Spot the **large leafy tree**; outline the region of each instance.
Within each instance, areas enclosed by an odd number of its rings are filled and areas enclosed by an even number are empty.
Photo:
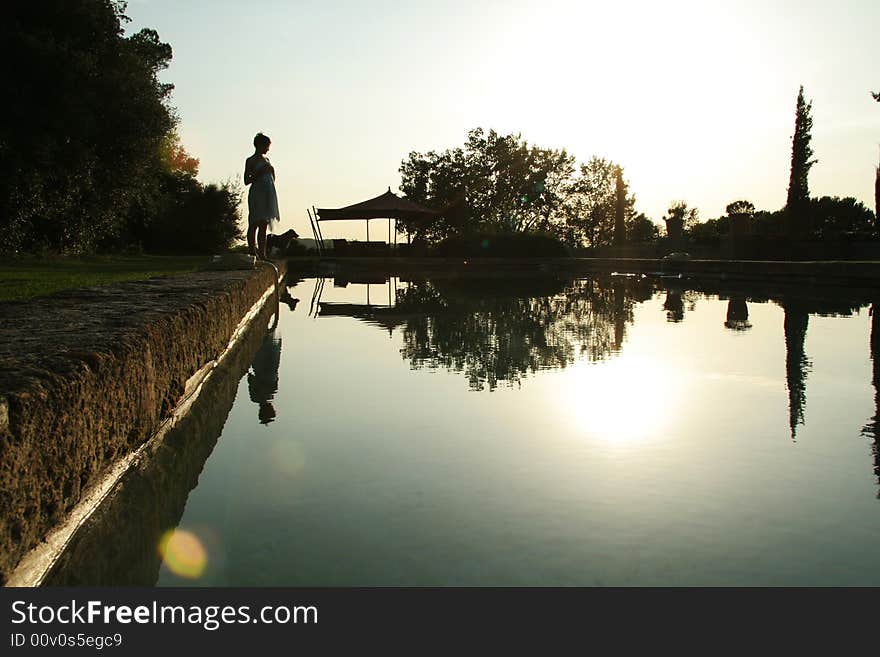
[[[690,208],[684,200],[677,200],[671,202],[664,220],[668,219],[673,220],[681,220],[683,223],[684,231],[687,232],[693,229],[699,222],[699,210],[696,208]]]
[[[552,229],[570,177],[574,169],[574,158],[562,150],[548,149],[530,145],[518,135],[503,135],[478,128],[469,132],[465,145],[440,152],[411,152],[400,168],[402,180],[400,188],[411,200],[432,208],[444,210],[444,219],[429,225],[404,221],[400,223],[401,229],[418,235],[430,241],[436,241],[451,235],[490,229],[502,232],[520,232]]]
[[[863,203],[852,197],[843,198],[824,196],[810,201],[810,237],[821,240],[846,238],[853,239],[869,239],[875,235],[875,215]]]
[[[47,248],[64,252],[86,252],[123,231],[128,211],[154,191],[156,164],[163,138],[176,122],[169,104],[170,85],[161,84],[157,75],[171,61],[171,47],[161,41],[155,31],[146,29],[126,38],[123,31],[125,3],[108,0],[47,0],[40,3],[15,2],[5,8],[0,37],[5,61],[16,63],[6,68],[6,86],[15,92],[6,95],[0,107],[0,230],[4,231],[3,249],[13,251]]]
[[[635,219],[635,197],[629,193],[622,167],[610,160],[596,156],[576,168],[574,158],[565,151],[528,145],[519,135],[504,135],[478,128],[469,133],[465,145],[442,152],[412,153],[401,164],[401,190],[411,199],[420,204],[443,211],[443,220],[434,222],[400,221],[400,229],[434,244],[451,236],[487,231],[501,233],[548,232],[575,246],[599,247],[611,244],[616,234],[622,237]],[[637,222],[639,239],[650,239],[655,233],[643,222]]]
[[[573,243],[590,247],[607,246],[613,242],[615,231],[615,223],[619,207],[622,212],[625,221],[631,221],[634,216],[635,197],[626,193],[627,186],[623,180],[623,172],[621,167],[612,161],[595,156],[579,167],[578,174],[568,185],[565,206],[567,238]]]
[[[812,157],[814,153],[810,144],[813,121],[811,114],[812,102],[805,102],[803,86],[799,90],[796,106],[795,131],[792,140],[792,149],[790,175],[786,206],[786,213],[789,234],[797,234],[803,232],[809,228],[803,225],[806,219],[809,202],[808,176],[810,168],[817,162]]]

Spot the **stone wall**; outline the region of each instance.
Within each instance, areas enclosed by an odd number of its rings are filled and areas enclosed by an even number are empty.
[[[130,468],[102,503],[78,530],[43,582],[48,586],[154,586],[157,582],[162,561],[157,547],[163,534],[175,528],[183,514],[189,494],[196,486],[203,468],[223,430],[242,378],[267,334],[266,328],[275,311],[274,303],[269,302],[254,319],[250,327],[219,366],[214,369],[193,406],[177,424]]]
[[[181,399],[187,379],[222,352],[242,317],[273,283],[274,273],[266,267],[254,271],[206,272],[69,291],[31,301],[0,304],[0,580],[5,581],[19,560],[67,515],[88,488],[96,483],[113,462],[140,446]]]

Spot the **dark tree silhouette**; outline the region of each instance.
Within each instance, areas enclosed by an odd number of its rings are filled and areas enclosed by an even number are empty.
[[[496,389],[500,384],[517,385],[530,373],[545,369],[566,367],[582,356],[594,362],[609,358],[621,349],[636,304],[651,297],[654,290],[653,283],[641,280],[605,277],[565,282],[553,279],[486,281],[469,280],[465,287],[452,281],[420,282],[399,293],[397,311],[405,314],[401,355],[415,369],[440,367],[464,373],[472,390]]]
[[[806,221],[809,205],[808,173],[810,169],[817,161],[812,159],[813,151],[810,145],[813,120],[811,114],[812,103],[804,100],[803,86],[800,86],[796,107],[795,131],[792,140],[792,148],[790,178],[787,197],[786,210],[787,232],[791,235],[801,234],[808,228],[802,224]]]
[[[874,396],[875,408],[874,415],[862,429],[862,434],[873,440],[872,450],[874,459],[874,473],[880,484],[880,304],[875,302],[871,306],[870,356],[872,363],[872,386],[874,390]],[[880,489],[877,495],[880,500]]]
[[[726,206],[726,213],[728,217],[737,216],[746,216],[750,219],[754,217],[755,211],[755,206],[750,201],[744,200],[738,200],[731,203]]]
[[[441,152],[411,153],[401,164],[401,192],[420,205],[443,211],[442,219],[428,223],[401,221],[398,228],[418,241],[433,244],[464,235],[470,237],[483,233],[498,234],[547,233],[574,246],[596,247],[609,245],[626,231],[626,222],[636,216],[634,196],[628,194],[622,168],[610,160],[594,157],[575,169],[575,159],[564,150],[541,148],[529,145],[519,134],[503,135],[478,128],[471,131],[464,145]],[[642,226],[641,236],[649,237],[653,234]],[[616,219],[622,210],[623,225]]]
[[[809,314],[806,308],[802,303],[795,301],[783,301],[782,306],[784,310],[784,332],[786,348],[786,380],[789,396],[789,421],[792,440],[796,438],[797,425],[804,425],[804,418],[806,402],[806,376],[810,367],[810,362],[805,353],[804,344],[808,326]]]
[[[660,227],[646,216],[644,213],[638,213],[630,218],[626,223],[626,233],[629,241],[638,243],[653,242],[659,238],[660,232]]]
[[[170,99],[172,85],[160,82],[158,75],[171,61],[172,49],[149,27],[125,37],[125,3],[118,0],[47,0],[41,3],[11,2],[0,25],[0,46],[4,60],[16,63],[8,67],[6,87],[16,90],[0,103],[0,232],[0,252],[30,252],[47,251],[75,254],[140,247],[155,251],[182,250],[215,252],[233,242],[238,232],[238,191],[230,184],[202,186],[195,178],[199,161],[184,150],[175,129],[177,118]],[[191,235],[181,240],[182,231]]]
[[[138,205],[151,190],[152,174],[164,136],[172,129],[175,119],[168,103],[171,86],[160,82],[157,75],[171,60],[171,46],[160,41],[156,32],[147,28],[127,38],[123,33],[125,3],[108,0],[48,0],[40,3],[15,2],[6,8],[0,35],[5,60],[15,64],[7,68],[5,85],[15,93],[6,94],[0,108],[0,229],[4,234],[2,250],[18,251],[44,248],[68,252],[85,252],[93,249],[106,237],[120,232],[130,207]]]
[[[875,170],[875,228],[879,234],[880,232],[880,165],[879,163]]]
[[[622,245],[626,240],[626,235],[625,216],[627,200],[626,187],[623,180],[623,175],[622,168],[618,166],[615,173],[616,181],[616,200],[615,213],[614,236],[614,245]]]
[[[869,239],[875,235],[875,216],[864,204],[852,197],[843,198],[824,196],[823,197],[810,199],[809,208],[809,237],[817,240],[846,238]]]
[[[730,298],[728,304],[724,326],[729,329],[736,331],[748,331],[752,326],[749,322],[749,314],[746,296],[738,295]]]
[[[410,153],[400,166],[402,192],[411,200],[426,207],[445,211],[441,220],[428,225],[415,222],[400,221],[400,229],[430,242],[436,242],[453,235],[487,229],[509,232],[551,230],[568,181],[574,170],[574,158],[564,151],[531,146],[517,134],[501,135],[492,130],[486,132],[478,128],[470,131],[464,146],[440,152]]]
[[[621,166],[604,158],[593,156],[587,163],[580,166],[577,174],[570,182],[563,207],[566,237],[571,243],[595,248],[615,243],[618,234],[617,227],[618,205],[622,203],[624,220],[631,219],[636,216],[634,195],[626,195],[626,184],[623,178],[623,170]],[[620,189],[618,184],[623,185],[622,198]]]

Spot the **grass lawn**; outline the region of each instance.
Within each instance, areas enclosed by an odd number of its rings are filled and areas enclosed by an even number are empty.
[[[31,257],[0,261],[0,301],[22,300],[50,294],[61,290],[133,280],[139,280],[194,271],[204,268],[210,260],[210,256],[95,256],[79,258],[54,257],[42,258]]]

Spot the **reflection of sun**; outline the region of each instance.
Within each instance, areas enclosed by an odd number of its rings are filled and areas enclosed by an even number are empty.
[[[667,426],[672,408],[676,405],[678,393],[677,381],[655,363],[643,357],[629,358],[622,356],[613,360],[594,364],[584,363],[571,371],[571,378],[567,378],[564,409],[577,432],[611,443],[628,443],[655,436]]]

